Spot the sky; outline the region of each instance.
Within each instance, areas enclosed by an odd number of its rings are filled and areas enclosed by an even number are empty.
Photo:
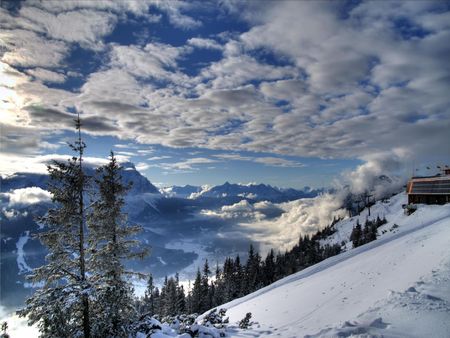
[[[70,152],[66,144],[74,139],[74,118],[78,112],[82,120],[88,159],[94,163],[102,163],[112,149],[122,161],[132,161],[140,172],[157,185],[218,184],[225,182],[261,182],[283,187],[328,186],[344,172],[374,170],[378,173],[391,170],[405,175],[450,162],[450,2],[442,1],[225,1],[74,1],[2,1],[0,9],[0,174],[5,175],[20,171],[43,172],[50,158],[66,158]]]

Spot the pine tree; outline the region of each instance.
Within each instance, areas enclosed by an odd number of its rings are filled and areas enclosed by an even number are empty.
[[[274,251],[272,248],[269,253],[268,253],[264,262],[264,266],[263,271],[264,271],[263,276],[263,283],[265,286],[270,284],[274,282],[275,280],[275,256]]]
[[[87,338],[91,336],[89,297],[93,297],[93,291],[88,280],[86,270],[86,221],[84,197],[89,181],[83,170],[83,156],[86,146],[81,137],[81,122],[79,116],[75,121],[78,138],[75,143],[69,144],[75,155],[66,162],[53,161],[48,167],[50,178],[49,190],[52,195],[53,208],[39,220],[46,230],[37,236],[48,251],[46,258],[46,264],[34,270],[29,277],[34,283],[43,283],[43,287],[38,290],[26,301],[26,307],[19,312],[19,316],[28,316],[29,324],[38,324],[42,337],[69,336],[83,336]]]
[[[231,295],[233,300],[234,299],[240,297],[245,294],[244,293],[244,280],[245,276],[244,273],[243,268],[240,262],[240,257],[241,256],[237,255],[234,261],[234,265],[232,261],[231,260],[232,264],[231,268],[232,273],[231,286],[232,295]]]
[[[141,231],[142,227],[129,225],[126,220],[126,215],[122,213],[124,202],[124,197],[130,186],[126,186],[122,183],[121,168],[112,151],[109,163],[96,170],[99,177],[95,180],[98,186],[98,198],[93,204],[93,210],[88,219],[90,234],[89,238],[91,250],[91,254],[89,262],[92,273],[92,281],[97,292],[96,315],[102,319],[96,321],[96,335],[114,337],[123,336],[128,325],[136,314],[132,304],[133,296],[133,289],[131,283],[125,278],[133,273],[124,269],[123,260],[134,258],[142,258],[147,254],[146,250],[136,250],[139,242],[130,238]]]
[[[186,313],[186,298],[184,289],[183,285],[181,285],[180,286],[178,272],[175,279],[176,283],[176,313],[178,314],[182,314]]]
[[[216,264],[215,281],[214,280],[215,287],[215,291],[213,297],[213,307],[215,307],[224,303],[225,295],[225,289],[224,284],[223,275],[219,267],[218,263]]]
[[[234,293],[236,288],[234,284],[235,283],[234,270],[234,264],[233,260],[229,257],[228,256],[225,260],[223,268],[223,302],[227,302],[235,298]]]
[[[354,249],[355,248],[361,245],[362,233],[361,224],[360,226],[359,219],[358,218],[356,226],[354,227],[350,236],[350,240],[352,241],[353,245]]]
[[[189,279],[188,284],[188,290],[186,298],[186,312],[189,313],[189,314],[194,313],[193,308],[192,293],[191,282]]]
[[[202,312],[206,311],[212,307],[212,302],[210,289],[209,284],[209,276],[211,272],[209,268],[208,260],[206,258],[205,263],[203,268],[203,272],[201,284],[201,308]]]
[[[149,313],[150,315],[154,315],[155,313],[155,287],[152,274],[149,274],[148,280],[147,283],[147,287],[144,295],[145,311]]]
[[[202,277],[199,269],[198,268],[196,278],[193,285],[192,292],[192,298],[191,296],[192,302],[192,313],[200,313],[202,309]]]

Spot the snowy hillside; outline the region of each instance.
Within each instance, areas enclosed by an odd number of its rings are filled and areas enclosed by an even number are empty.
[[[450,337],[450,205],[440,206],[421,206],[413,215],[405,216],[400,206],[405,200],[404,194],[399,194],[386,203],[379,202],[371,208],[372,215],[382,214],[389,222],[379,229],[380,237],[375,241],[326,260],[245,297],[226,304],[231,323],[235,323],[244,317],[247,312],[251,312],[254,323],[252,330],[236,332],[236,336],[327,337],[367,336],[400,337]],[[329,241],[336,242],[347,239],[356,220],[352,218],[342,221],[335,225],[338,230]],[[368,216],[366,211],[360,217],[362,222]]]

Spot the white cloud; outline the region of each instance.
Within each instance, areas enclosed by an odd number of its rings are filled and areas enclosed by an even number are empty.
[[[412,152],[401,149],[395,149],[389,152],[371,154],[364,157],[365,163],[358,166],[353,171],[344,173],[341,179],[340,186],[346,185],[352,194],[360,194],[368,191],[372,193],[374,198],[377,199],[388,197],[392,194],[400,191],[406,182],[401,177],[407,177],[404,172],[411,158]],[[387,175],[390,176],[388,180],[382,178]]]
[[[46,69],[40,68],[36,68],[28,70],[26,72],[36,78],[44,82],[57,83],[61,83],[65,82],[66,78],[67,77],[63,74],[51,71]]]
[[[200,38],[191,38],[187,40],[187,44],[199,48],[208,49],[212,49],[221,50],[224,48],[218,42],[212,39]]]
[[[30,28],[39,32],[43,32],[51,38],[58,40],[63,40],[69,42],[76,42],[88,47],[97,48],[100,38],[112,32],[118,18],[111,13],[100,11],[81,9],[54,14],[48,12],[35,7],[23,6],[20,11],[21,18],[27,20],[33,24]]]
[[[173,163],[165,163],[155,164],[151,166],[157,166],[164,169],[168,170],[183,171],[187,170],[188,171],[194,170],[198,170],[197,166],[207,164],[219,162],[216,160],[208,158],[199,157],[197,158],[191,158],[186,160]]]
[[[310,235],[330,224],[334,217],[345,216],[345,211],[341,209],[340,201],[336,199],[333,195],[325,194],[312,199],[303,199],[276,205],[285,211],[281,216],[274,220],[263,220],[255,222],[244,222],[240,224],[244,229],[250,230],[251,238],[261,243],[262,251],[266,251],[271,248],[275,248],[281,251],[292,248],[298,241],[299,235]]]
[[[111,56],[111,65],[124,70],[137,77],[150,77],[158,79],[176,80],[184,76],[171,71],[168,71],[176,69],[177,64],[176,61],[182,54],[188,52],[189,49],[182,47],[178,48],[170,45],[159,43],[150,43],[143,47],[133,46],[124,46],[116,45],[112,47]]]
[[[144,171],[148,169],[149,167],[150,169],[150,165],[144,162],[138,162],[136,165],[136,169],[139,171]]]
[[[3,68],[2,73],[13,84],[1,89],[9,99],[2,102],[2,114],[7,114],[8,128],[12,125],[49,131],[72,128],[69,107],[75,106],[86,120],[86,132],[97,135],[112,135],[146,144],[160,144],[171,147],[193,147],[239,151],[250,151],[274,154],[258,160],[267,165],[298,166],[302,164],[276,156],[281,155],[364,159],[367,154],[414,146],[417,158],[426,158],[431,155],[445,159],[450,155],[450,148],[444,146],[450,125],[448,89],[449,85],[448,51],[449,27],[445,23],[446,13],[429,10],[439,4],[385,4],[381,6],[371,3],[355,4],[350,12],[339,3],[286,1],[278,3],[229,4],[230,13],[248,21],[249,30],[241,34],[226,32],[218,36],[224,44],[222,59],[203,65],[196,75],[186,75],[179,62],[189,56],[194,47],[213,47],[216,41],[198,36],[189,38],[185,46],[173,46],[159,42],[128,46],[108,45],[108,56],[98,70],[90,75],[78,92],[74,93],[49,87],[16,70]],[[47,3],[33,2],[32,6],[24,5],[22,14],[14,18],[2,9],[5,29],[0,33],[5,51],[1,61],[17,66],[38,68],[29,72],[43,81],[58,80],[56,73],[61,74],[72,43],[98,44],[116,22],[109,14],[122,15],[128,11],[145,16],[149,9],[157,7],[182,25],[194,27],[201,23],[182,17],[198,6],[180,2],[160,3],[64,2],[52,8]],[[396,27],[395,22],[401,16],[425,34],[406,36]],[[60,17],[71,12],[78,28],[73,34],[60,27]],[[101,16],[97,33],[95,26],[87,25],[83,31],[83,19],[74,13],[88,13]],[[39,137],[32,134],[28,141],[37,144]],[[266,54],[281,62],[267,62]]]
[[[1,194],[9,199],[9,206],[12,207],[18,205],[27,205],[50,201],[52,197],[49,191],[44,190],[39,187],[26,187],[28,188],[16,189],[6,193]]]
[[[7,331],[10,336],[15,337],[35,337],[39,335],[39,331],[36,325],[28,326],[27,318],[22,318],[18,316],[15,312],[8,309],[2,305],[0,305],[0,318],[1,322],[6,321],[8,324],[8,329]]]
[[[176,0],[170,1],[165,1],[154,3],[158,8],[166,12],[172,25],[179,28],[188,29],[192,29],[200,27],[202,24],[199,20],[195,20],[195,19],[181,12],[191,9],[192,5],[188,2]]]
[[[243,221],[259,222],[266,219],[266,214],[275,211],[273,210],[279,211],[281,210],[278,205],[272,203],[267,201],[264,201],[252,204],[244,199],[234,204],[222,206],[219,210],[202,210],[200,214],[207,217],[216,217],[224,219],[232,219],[236,220]]]
[[[224,219],[231,219],[237,221],[243,236],[248,236],[253,240],[260,243],[260,248],[263,254],[272,248],[282,251],[292,248],[298,241],[299,235],[310,235],[315,233],[326,226],[330,225],[335,217],[345,217],[345,210],[341,209],[341,200],[334,195],[330,194],[324,194],[315,198],[307,199],[302,199],[285,203],[275,204],[265,201],[252,204],[244,200],[232,205],[224,206],[218,210],[202,210],[201,215],[205,217],[218,217]],[[268,218],[267,214],[273,214],[274,211],[282,212],[280,216],[275,218]]]
[[[30,67],[55,67],[59,66],[63,59],[68,53],[68,47],[64,42],[46,39],[31,31],[18,29],[12,30],[2,30],[0,33],[1,44],[6,50],[1,59],[4,62],[10,65],[19,66]]]
[[[151,157],[146,160],[151,161],[157,161],[165,159],[167,159],[171,158],[171,156],[167,156],[165,155],[163,156],[157,156]]]
[[[302,167],[305,165],[299,162],[278,157],[269,157],[271,156],[261,157],[244,156],[237,154],[220,154],[212,156],[225,160],[246,161],[253,162],[263,164],[266,166],[283,167]]]
[[[0,163],[2,163],[0,170],[0,174],[4,176],[20,172],[27,173],[47,173],[47,165],[52,163],[53,160],[64,162],[73,157],[72,155],[52,154],[40,155],[24,156],[0,153]],[[86,156],[83,159],[86,166],[97,167],[108,163],[108,157],[103,158]],[[119,163],[128,162],[130,157],[122,155],[115,156]]]

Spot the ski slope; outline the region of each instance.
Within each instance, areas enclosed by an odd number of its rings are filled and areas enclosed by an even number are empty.
[[[224,305],[230,318],[230,323],[235,323],[244,317],[247,312],[251,312],[254,324],[250,330],[232,332],[232,336],[243,337],[355,337],[450,337],[450,205],[440,206],[430,206],[420,205],[418,210],[410,216],[405,216],[400,206],[407,199],[403,193],[395,196],[387,203],[378,202],[370,211],[373,217],[382,212],[389,222],[378,230],[384,233],[375,241],[333,257],[249,295]],[[326,241],[339,243],[349,236],[356,218],[340,221],[335,227],[339,230]],[[363,225],[367,214],[362,213],[360,217]],[[394,223],[399,226],[393,228]]]

